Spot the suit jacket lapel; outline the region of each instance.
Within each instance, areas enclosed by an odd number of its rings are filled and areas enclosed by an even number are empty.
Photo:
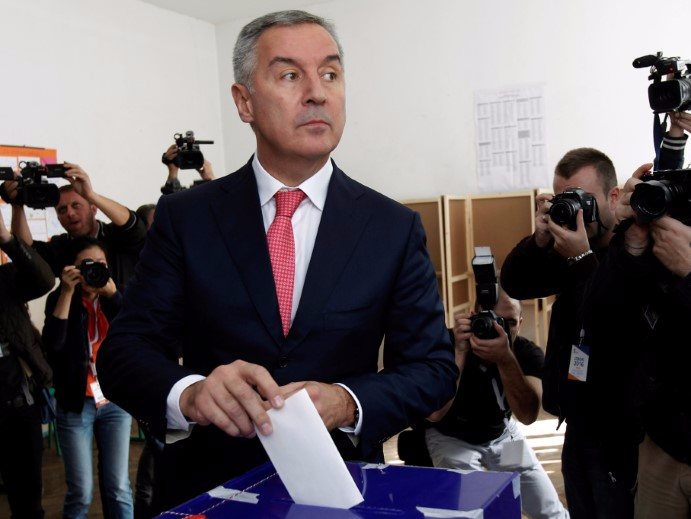
[[[212,210],[225,246],[242,279],[249,296],[255,306],[259,315],[270,334],[279,345],[284,341],[280,317],[263,222],[256,181],[250,161],[239,171],[218,181],[224,194],[212,202]]]
[[[313,326],[322,319],[323,312],[332,292],[342,273],[370,216],[370,211],[360,201],[365,192],[362,186],[348,178],[341,170],[335,166],[330,182],[326,201],[297,312],[288,339],[287,348],[295,347],[305,338]]]

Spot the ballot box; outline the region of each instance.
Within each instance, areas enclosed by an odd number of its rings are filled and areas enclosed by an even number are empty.
[[[436,518],[521,519],[521,508],[519,474],[481,471],[460,471],[434,468],[354,463],[347,462],[347,467],[364,498],[363,502],[347,510],[295,504],[270,462],[158,516],[162,519],[183,519],[187,517],[214,519],[376,519]]]

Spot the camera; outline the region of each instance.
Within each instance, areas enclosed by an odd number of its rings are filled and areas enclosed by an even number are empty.
[[[504,329],[510,338],[510,334],[508,326],[504,319],[496,314],[493,310],[498,300],[499,291],[495,260],[489,247],[476,247],[472,265],[476,283],[476,299],[482,311],[471,317],[471,332],[480,339],[489,339],[499,337],[494,327],[494,321],[498,322]]]
[[[11,200],[7,197],[4,188],[2,192],[2,197],[6,202],[38,209],[43,209],[47,207],[53,207],[58,204],[60,197],[58,186],[48,182],[46,178],[64,178],[67,168],[62,164],[50,164],[42,165],[32,161],[27,162],[23,161],[20,164],[21,172],[20,177],[15,178],[12,169],[7,167],[0,168],[0,180],[18,181],[17,194],[15,199]]]
[[[556,223],[563,226],[567,226],[572,230],[577,230],[576,219],[579,209],[583,209],[583,216],[584,224],[598,221],[598,209],[596,199],[587,193],[580,187],[568,189],[553,197],[549,214],[551,219]]]
[[[638,68],[650,67],[649,80],[653,80],[648,89],[648,96],[651,109],[656,113],[676,112],[688,110],[691,106],[691,61],[682,59],[678,57],[663,57],[660,51],[655,55],[648,55],[637,58],[633,61],[633,67]],[[661,80],[669,74],[674,74],[672,79]]]
[[[88,259],[85,259],[76,267],[81,273],[86,283],[95,288],[101,288],[106,285],[110,277],[109,269],[105,264]]]
[[[640,222],[649,222],[667,214],[687,225],[691,225],[691,169],[684,169],[680,170],[661,170],[641,176],[642,182],[636,185],[629,201]]]
[[[203,167],[204,161],[204,157],[199,147],[201,145],[214,143],[214,141],[208,140],[200,140],[196,139],[193,131],[187,131],[184,135],[180,133],[173,134],[177,148],[177,156],[171,161],[167,159],[164,154],[161,161],[166,164],[174,163],[179,169],[199,169]]]

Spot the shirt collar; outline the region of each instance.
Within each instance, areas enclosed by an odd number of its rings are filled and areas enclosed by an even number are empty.
[[[298,186],[306,194],[309,199],[319,210],[323,210],[324,207],[330,179],[333,172],[333,165],[330,158],[321,169]],[[268,201],[272,199],[275,193],[281,189],[291,189],[284,185],[268,173],[260,163],[255,152],[252,162],[252,165],[257,183],[259,195],[260,205],[264,206]]]

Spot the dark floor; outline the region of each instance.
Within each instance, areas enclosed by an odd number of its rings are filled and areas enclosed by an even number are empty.
[[[551,415],[542,414],[536,423],[523,429],[528,441],[535,451],[538,457],[554,484],[561,499],[565,503],[560,459],[563,440],[563,428],[559,431],[555,431],[556,421]],[[46,514],[45,519],[61,519],[61,514],[65,488],[62,460],[58,455],[54,443],[49,446],[47,437],[45,443],[43,472],[44,478],[44,497],[43,504]],[[136,477],[137,465],[143,444],[138,438],[138,427],[134,424],[130,453],[130,479],[133,484]],[[396,448],[396,436],[384,445],[386,461],[391,464],[401,464]],[[103,519],[97,481],[94,499],[89,515],[89,519]],[[6,495],[0,493],[0,518],[10,518]]]

